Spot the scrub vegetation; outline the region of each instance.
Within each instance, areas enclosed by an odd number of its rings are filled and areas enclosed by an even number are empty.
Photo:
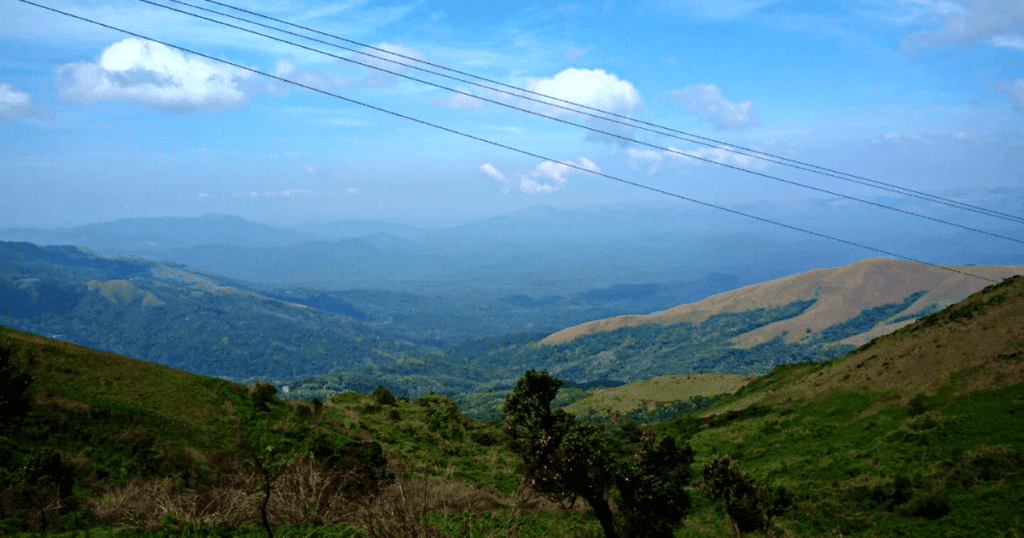
[[[0,329],[0,534],[14,536],[271,536],[275,537],[404,536],[585,537],[608,536],[966,536],[1021,537],[1024,533],[1024,386],[1024,277],[1014,277],[842,356],[827,360],[778,364],[730,393],[648,402],[641,412],[616,414],[607,408],[581,415],[564,412],[568,404],[584,405],[591,389],[563,385],[557,372],[523,368],[500,403],[504,415],[487,421],[473,420],[451,396],[427,393],[413,399],[386,389],[341,392],[322,399],[288,400],[270,383],[242,385],[8,329]],[[666,406],[676,406],[672,417],[649,415]]]

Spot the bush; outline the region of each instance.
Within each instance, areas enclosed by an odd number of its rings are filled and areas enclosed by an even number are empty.
[[[397,405],[397,400],[392,393],[381,385],[380,385],[373,391],[372,395],[379,405],[388,405],[393,406]]]
[[[795,500],[789,491],[782,487],[772,489],[757,484],[743,473],[727,456],[722,456],[703,468],[704,480],[701,488],[712,501],[721,500],[725,502],[727,513],[740,532],[748,532],[768,528],[772,518],[783,513],[793,504]]]
[[[933,520],[937,520],[947,515],[951,510],[950,504],[948,498],[944,495],[931,495],[922,500],[918,503],[913,511],[913,516]]]
[[[314,417],[319,418],[321,417],[322,409],[324,404],[320,398],[314,397],[311,402],[313,407],[313,413]]]
[[[913,493],[913,488],[910,479],[904,476],[898,476],[893,482],[894,491],[891,497],[894,505],[898,506],[904,504],[909,501]]]
[[[907,411],[910,416],[917,416],[925,412],[928,408],[926,398],[920,394],[911,399],[907,406]]]
[[[271,384],[260,382],[255,382],[250,388],[250,397],[254,407],[257,412],[269,412],[269,404],[276,400],[277,388]]]

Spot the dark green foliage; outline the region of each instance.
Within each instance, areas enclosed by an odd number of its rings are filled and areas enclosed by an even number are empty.
[[[256,411],[265,413],[270,411],[270,404],[276,402],[281,403],[276,398],[277,388],[271,384],[257,382],[254,386],[254,389],[250,396],[253,406]]]
[[[649,424],[680,419],[707,408],[730,394],[720,394],[709,397],[698,395],[693,396],[688,400],[683,400],[667,403],[650,410],[645,407],[640,407],[627,413],[612,412],[603,414],[593,409],[588,409],[586,414],[582,416],[580,420],[604,426],[616,423],[621,424],[633,423],[638,424]]]
[[[66,498],[71,495],[72,489],[75,482],[73,465],[63,463],[60,453],[52,447],[45,447],[31,451],[21,468],[21,481],[31,486],[55,487],[61,498]]]
[[[392,406],[396,405],[397,401],[394,395],[387,389],[380,385],[373,391],[372,395],[379,405],[387,405]]]
[[[744,474],[727,456],[721,456],[703,468],[703,479],[702,488],[709,499],[724,501],[728,515],[741,532],[767,529],[773,517],[783,514],[794,504],[795,500],[791,493],[783,487],[778,487],[773,490],[765,486],[758,485]]]
[[[859,315],[846,321],[821,330],[811,338],[811,343],[828,342],[838,341],[848,337],[867,332],[878,323],[907,308],[928,292],[923,290],[910,295],[902,303],[891,303],[871,308],[864,309]]]
[[[922,414],[928,410],[927,398],[923,395],[919,394],[909,401],[906,408],[909,415],[912,416],[917,416]]]
[[[361,442],[351,441],[346,443],[336,444],[323,434],[317,434],[309,443],[309,450],[322,470],[337,470],[350,473],[350,477],[346,481],[337,477],[328,489],[332,494],[339,494],[355,498],[375,495],[386,485],[396,478],[388,467],[382,446],[376,442]]]
[[[915,313],[898,317],[892,320],[890,323],[896,323],[912,319],[923,318],[939,311],[938,305],[936,303],[932,303]]]
[[[14,346],[11,342],[3,341],[0,345],[0,431],[12,431],[29,412],[31,399],[30,388],[33,380],[32,376],[24,371],[13,359]]]
[[[671,536],[673,528],[691,507],[690,499],[685,490],[690,478],[689,466],[693,461],[693,451],[688,445],[680,449],[669,436],[656,443],[653,431],[644,431],[637,440],[643,446],[631,457],[622,457],[623,447],[607,435],[605,428],[592,423],[579,421],[562,410],[551,411],[550,406],[563,382],[547,374],[529,370],[517,383],[515,389],[502,406],[507,418],[505,429],[510,445],[523,460],[522,470],[524,478],[533,488],[555,502],[581,497],[590,505],[608,538],[620,536]],[[617,526],[608,505],[607,494],[613,483],[618,489],[618,499],[623,510],[623,519]],[[629,425],[619,433],[625,441],[630,441],[637,428]]]
[[[935,495],[930,495],[920,500],[913,509],[912,512],[915,517],[925,518],[931,520],[937,520],[947,515],[951,510],[950,502],[947,496],[940,494]]]
[[[497,445],[501,443],[503,439],[502,437],[495,433],[490,431],[473,431],[469,436],[471,441],[482,446],[488,447]]]
[[[691,483],[690,465],[694,462],[694,451],[689,445],[677,446],[673,437],[665,437],[655,443],[655,433],[651,430],[641,431],[638,441],[643,444],[636,457],[625,460],[615,478],[618,494],[615,499],[622,513],[621,527],[625,536],[640,538],[655,537],[672,537],[674,529],[691,509],[692,503],[689,493],[679,485]]]
[[[309,406],[305,405],[299,405],[296,409],[297,416],[301,420],[310,420],[313,416],[313,412]]]
[[[312,399],[313,413],[314,417],[318,419],[320,418],[322,413],[323,403],[321,399],[317,397]]]
[[[913,492],[913,485],[909,478],[905,476],[898,476],[893,482],[892,486],[893,490],[891,497],[893,505],[897,506],[905,504],[912,498]]]

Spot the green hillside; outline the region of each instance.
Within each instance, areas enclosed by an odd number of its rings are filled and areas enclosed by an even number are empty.
[[[472,421],[448,397],[427,395],[407,402],[385,392],[336,394],[322,405],[280,400],[270,385],[248,387],[12,330],[0,328],[0,409],[3,417],[0,534],[47,531],[54,536],[133,534],[264,536],[263,515],[276,536],[598,536],[601,528],[583,500],[565,510],[522,485],[519,461],[498,424]],[[770,521],[773,536],[1019,536],[1023,534],[1024,469],[1024,278],[1016,276],[838,358],[821,363],[783,364],[702,410],[651,426],[658,439],[669,436],[695,449],[692,511],[674,527],[676,537],[732,536],[734,516],[725,502],[712,500],[700,477],[725,455],[756,482],[791,491],[793,506]],[[638,427],[611,416],[601,429],[623,457],[644,443]]]

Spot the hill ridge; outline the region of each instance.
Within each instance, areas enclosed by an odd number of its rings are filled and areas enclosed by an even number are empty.
[[[699,301],[644,315],[624,315],[588,322],[558,331],[541,340],[542,345],[566,343],[579,336],[652,322],[666,325],[684,322],[699,323],[718,313],[743,311],[778,306],[800,300],[817,299],[816,303],[801,315],[762,327],[733,338],[738,347],[749,348],[782,335],[785,343],[794,343],[819,331],[855,317],[866,309],[899,302],[922,290],[927,292],[905,308],[886,318],[893,319],[901,314],[918,312],[931,305],[936,309],[944,308],[983,288],[989,282],[921,263],[879,257],[866,259],[845,266],[817,269],[765,282],[748,285],[732,291],[716,294]],[[948,266],[997,280],[1013,275],[1024,274],[1024,265],[990,266]],[[899,329],[904,325],[870,327],[870,331],[841,340],[843,344],[861,345],[870,339]]]

